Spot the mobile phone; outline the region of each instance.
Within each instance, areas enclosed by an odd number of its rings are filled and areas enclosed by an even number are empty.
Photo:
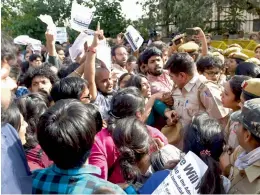
[[[194,29],[195,28],[187,28],[186,31],[187,35],[198,35],[199,33],[199,31]]]

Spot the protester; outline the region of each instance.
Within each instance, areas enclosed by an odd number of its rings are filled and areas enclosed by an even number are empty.
[[[52,98],[53,101],[56,102],[61,99],[77,99],[84,103],[90,103],[91,98],[90,93],[88,87],[88,83],[84,79],[77,77],[66,77],[68,78],[64,78],[54,84],[51,90],[50,94]]]
[[[122,45],[118,45],[114,47],[113,47],[111,52],[113,61],[113,69],[112,74],[115,75],[115,76],[118,80],[122,74],[128,72],[126,68],[127,63],[128,55],[127,49]]]
[[[35,68],[41,66],[42,62],[42,59],[40,55],[36,54],[32,54],[29,58],[29,64],[31,68]]]
[[[96,33],[95,31],[95,34],[94,39],[91,46],[88,49],[87,56],[84,69],[84,78],[88,81],[89,85],[89,88],[91,99],[95,104],[99,106],[102,117],[105,121],[109,118],[108,111],[110,110],[110,106],[111,100],[113,96],[114,91],[113,86],[113,82],[111,72],[106,68],[101,66],[96,68],[95,65],[96,49],[102,39],[104,39],[103,30],[100,30],[98,26]],[[120,48],[123,50],[125,49]],[[123,56],[125,55],[124,53]]]
[[[240,110],[240,97],[242,92],[242,88],[241,86],[243,82],[249,79],[250,79],[250,77],[244,76],[235,76],[225,84],[224,85],[224,91],[222,94],[222,103],[225,108],[228,108],[232,110],[232,112],[234,112]],[[234,149],[238,146],[238,142],[235,129],[237,124],[237,123],[229,119],[228,123],[225,129],[227,144]]]
[[[27,162],[26,158],[17,130],[9,124],[4,121],[6,108],[7,110],[9,106],[11,101],[11,92],[16,86],[12,79],[9,78],[10,64],[11,61],[15,60],[16,52],[16,47],[12,44],[13,40],[3,33],[2,32],[1,39],[1,102],[1,193],[6,194],[30,194],[32,191],[32,180],[30,171]]]
[[[219,83],[221,83],[220,79],[221,73],[221,72],[223,69],[223,65],[224,65],[221,60],[217,57],[209,55],[208,55],[200,58],[197,63],[196,62],[198,72],[203,75],[209,80]]]
[[[142,57],[145,65],[146,63],[148,67],[148,82],[149,80],[151,86],[151,90],[152,94],[154,94],[160,92],[165,92],[163,93],[171,92],[171,91],[173,87],[173,83],[169,76],[168,71],[164,70],[163,69],[163,65],[162,52],[158,49],[156,47],[153,47],[146,49],[142,55]]]
[[[28,126],[27,122],[25,121],[23,116],[20,112],[20,111],[17,106],[13,101],[9,106],[7,110],[6,110],[4,115],[2,116],[6,119],[2,120],[2,123],[8,123],[14,127],[17,131],[23,146],[26,142],[26,138],[25,133],[26,135],[26,129]]]
[[[118,80],[118,88],[120,89],[125,88],[125,86],[126,84],[133,75],[134,74],[129,73],[125,73],[122,75],[121,76]]]
[[[26,156],[29,166],[31,170],[32,171],[36,169],[42,169],[50,166],[53,162],[49,160],[47,156],[43,151],[38,142],[37,137],[36,139],[37,124],[41,115],[47,110],[50,105],[50,103],[46,94],[42,93],[32,93],[21,97],[15,100],[15,102],[19,109],[24,119],[28,124],[28,126],[26,130],[26,142],[24,145]]]
[[[143,52],[139,57],[137,61],[138,68],[138,72],[139,74],[143,74],[143,75],[147,76],[148,72],[148,65],[144,63],[143,54]]]
[[[90,194],[98,187],[108,187],[122,194],[125,194],[120,187],[98,178],[91,174],[100,174],[100,168],[87,164],[87,159],[90,153],[90,150],[93,144],[95,135],[98,130],[96,125],[95,118],[90,113],[91,108],[76,100],[67,99],[58,101],[57,103],[41,116],[37,128],[37,137],[43,150],[54,163],[54,165],[48,168],[34,171],[33,174],[33,184],[32,193],[35,194],[43,193],[74,194]],[[55,176],[56,180],[52,180]]]
[[[137,63],[136,65],[137,60],[135,56],[129,56],[126,63],[126,68],[128,72],[129,73],[134,74],[138,71],[136,71],[137,67]]]
[[[164,103],[160,101],[162,98],[162,94],[158,93],[151,95],[151,90],[150,85],[147,79],[144,75],[133,75],[126,84],[125,87],[132,87],[130,86],[136,87],[141,91],[142,95],[145,100],[145,104],[146,104],[145,108],[143,121],[148,125],[154,126],[155,124],[155,115],[156,113],[164,119],[165,118],[169,120],[170,123],[172,116],[175,112],[170,110]],[[165,124],[164,124],[160,127],[162,128]]]
[[[57,81],[58,81],[58,78],[49,67],[43,66],[44,67],[39,67],[32,70],[27,73],[24,79],[24,83],[25,85],[31,92],[35,92],[44,91],[49,94],[51,90],[53,84]]]
[[[117,161],[119,154],[116,147],[112,137],[112,134],[114,130],[116,121],[127,117],[134,116],[141,121],[145,106],[144,98],[141,95],[140,91],[136,88],[132,87],[128,87],[117,92],[114,96],[111,102],[111,106],[110,117],[108,121],[108,128],[103,129],[96,135],[94,144],[90,154],[89,163],[93,165],[97,166],[101,168],[101,175],[100,177],[116,184],[125,182],[122,175],[120,167]],[[158,139],[165,144],[168,144],[167,140],[160,131],[154,128],[147,126],[147,129],[152,139]]]

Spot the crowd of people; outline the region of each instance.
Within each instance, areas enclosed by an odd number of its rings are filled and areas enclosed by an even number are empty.
[[[132,52],[129,44],[119,34],[111,50],[111,68],[101,60],[97,59],[97,50],[100,44],[105,41],[104,32],[97,26],[92,42],[82,43],[85,53],[75,59],[71,59],[68,44],[57,44],[54,36],[50,31],[46,31],[46,46],[42,46],[41,52],[35,52],[29,44],[23,51],[7,34],[1,33],[1,150],[2,154],[1,167],[1,189],[3,194],[48,194],[52,193],[67,194],[152,194],[186,154],[191,151],[199,157],[208,167],[199,184],[198,193],[209,194],[225,194],[229,193],[250,194],[260,194],[260,44],[255,47],[255,57],[251,58],[242,52],[242,47],[238,44],[233,44],[223,51],[211,47],[211,37],[199,28],[194,28],[195,34],[189,38],[181,34],[176,34],[170,43],[165,43],[157,37],[142,45],[138,52]]]

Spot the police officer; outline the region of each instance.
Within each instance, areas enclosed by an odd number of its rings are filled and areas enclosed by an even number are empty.
[[[237,111],[231,115],[232,120],[235,120],[239,122],[236,132],[240,146],[245,150],[237,158],[234,164],[234,168],[231,172],[230,177],[231,175],[231,187],[229,191],[230,194],[238,193],[241,194],[260,194],[260,98],[256,98],[245,102],[242,111]]]
[[[173,91],[174,106],[173,109],[175,109],[179,118],[179,120],[183,126],[189,125],[191,121],[193,116],[197,114],[205,111],[212,117],[219,120],[224,126],[226,121],[225,120],[229,112],[229,109],[224,108],[221,101],[221,95],[223,87],[218,85],[212,81],[208,81],[203,75],[198,75],[195,63],[191,56],[187,53],[176,53],[169,59],[167,63],[165,68],[169,70],[169,74],[175,84]]]

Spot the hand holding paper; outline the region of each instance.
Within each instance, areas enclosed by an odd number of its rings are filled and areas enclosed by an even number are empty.
[[[47,30],[48,30],[55,35],[56,35],[56,25],[55,25],[51,16],[44,14],[46,15],[40,15],[38,18],[43,22],[47,24]]]

